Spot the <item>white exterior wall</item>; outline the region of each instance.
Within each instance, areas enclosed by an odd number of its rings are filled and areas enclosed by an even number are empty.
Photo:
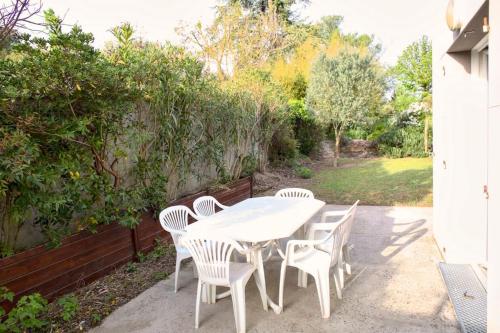
[[[489,0],[488,71],[488,81],[477,75],[478,62],[474,55],[467,52],[447,55],[446,51],[453,41],[453,33],[448,30],[444,21],[433,37],[434,131],[434,221],[435,237],[447,261],[466,263],[487,263],[488,325],[488,333],[500,333],[500,0]],[[462,23],[466,24],[482,5],[483,0],[455,0],[462,12]],[[482,185],[488,185],[489,198],[484,197]],[[445,1],[435,5],[445,14]],[[446,160],[446,170],[442,162]]]
[[[488,308],[488,333],[495,333],[500,332],[500,0],[490,0],[490,13],[489,76],[489,116],[488,120],[489,128],[488,157],[488,181],[490,197],[488,207]]]
[[[485,263],[487,259],[486,249],[487,237],[487,201],[483,193],[483,187],[487,181],[487,135],[487,81],[474,73],[475,66],[471,66],[470,52],[451,54],[446,53],[454,38],[444,19],[433,39],[433,91],[434,145],[434,225],[436,240],[447,262],[464,263]],[[482,1],[473,6],[480,8]],[[441,10],[445,11],[446,2]]]

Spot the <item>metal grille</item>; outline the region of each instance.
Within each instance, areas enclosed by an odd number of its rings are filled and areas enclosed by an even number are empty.
[[[484,288],[476,276],[471,266],[469,265],[439,263],[439,267],[445,283],[447,287],[449,296],[453,304],[457,318],[461,326],[462,332],[467,333],[486,333],[487,329],[487,295]]]

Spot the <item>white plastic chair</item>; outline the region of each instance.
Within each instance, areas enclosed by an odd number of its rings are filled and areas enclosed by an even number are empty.
[[[218,286],[229,287],[232,299],[237,333],[244,333],[246,329],[245,287],[250,277],[256,269],[255,265],[248,263],[231,262],[230,259],[233,251],[235,250],[242,254],[248,254],[251,250],[246,250],[234,240],[225,237],[193,235],[188,234],[182,237],[181,242],[188,250],[191,254],[193,258],[199,274],[196,301],[195,328],[199,328],[199,309],[202,290],[207,290],[213,286]]]
[[[283,310],[283,297],[286,267],[291,266],[298,268],[302,274],[311,274],[314,278],[318,293],[322,317],[325,318],[330,318],[330,284],[329,280],[330,270],[333,266],[334,272],[334,280],[338,296],[340,300],[342,296],[340,281],[341,259],[342,254],[341,249],[347,221],[353,215],[347,214],[338,223],[315,223],[311,225],[328,232],[327,236],[320,240],[292,240],[288,242],[284,259],[281,268],[279,296],[279,306]],[[318,245],[328,244],[330,248],[328,252],[318,249]]]
[[[178,276],[179,274],[181,261],[191,257],[189,251],[179,243],[179,238],[186,233],[185,229],[188,224],[189,216],[198,219],[198,217],[186,206],[179,205],[166,208],[160,214],[159,218],[162,228],[171,234],[176,250],[176,265],[175,272],[174,291],[177,292],[178,282]],[[194,267],[194,274],[196,278],[196,270]]]
[[[204,218],[212,215],[215,214],[216,210],[216,206],[217,206],[222,209],[225,209],[229,207],[224,205],[223,205],[214,198],[215,197],[209,196],[203,196],[194,200],[193,205],[193,207],[194,211],[199,218]]]
[[[275,197],[290,198],[307,198],[314,199],[314,195],[312,191],[306,189],[298,188],[287,188],[279,190],[277,193],[276,191]],[[279,240],[278,243],[281,248],[284,248],[289,240],[293,238],[303,238],[307,227],[307,222],[302,229],[297,231],[292,238],[288,238]],[[271,248],[266,256],[267,261],[272,255],[272,250]]]
[[[275,197],[299,198],[309,198],[314,199],[314,195],[312,191],[306,189],[296,188],[284,188],[286,189],[279,190],[275,195]]]
[[[325,223],[330,218],[341,218],[351,213],[351,218],[347,220],[344,235],[342,249],[342,268],[340,276],[341,287],[344,288],[344,270],[349,275],[351,275],[351,261],[350,252],[351,246],[349,243],[350,236],[352,228],[357,207],[359,203],[358,199],[349,209],[338,211],[330,211],[324,212],[321,218],[321,223]],[[311,240],[324,238],[327,234],[327,232],[318,228],[317,226],[313,226],[308,229],[308,234],[307,239]],[[302,275],[302,282],[298,283],[306,288],[307,285],[307,275]],[[319,248],[323,250],[327,251],[330,246],[328,245],[320,245]]]

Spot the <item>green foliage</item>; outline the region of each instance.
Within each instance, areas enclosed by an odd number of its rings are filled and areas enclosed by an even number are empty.
[[[126,272],[129,273],[133,273],[137,271],[137,264],[132,262],[128,262],[130,263],[127,263],[126,268]]]
[[[49,324],[43,319],[43,317],[47,310],[47,306],[48,302],[40,294],[36,293],[30,295],[22,296],[16,304],[16,305],[9,313],[6,319],[0,323],[0,332],[7,332],[20,333],[30,331],[39,331]]]
[[[92,36],[81,31],[76,25],[67,33],[62,31],[61,22],[51,10],[45,13],[48,32],[48,38],[38,38],[25,36],[12,46],[12,52],[0,61],[0,144],[2,155],[0,162],[0,207],[7,213],[2,215],[2,230],[0,242],[6,247],[13,247],[19,226],[36,210],[35,220],[57,246],[60,236],[72,231],[70,224],[75,214],[81,213],[78,224],[85,225],[118,220],[126,224],[135,224],[133,220],[128,222],[135,212],[130,192],[120,187],[121,177],[115,169],[119,161],[126,157],[118,146],[119,137],[126,127],[126,118],[131,106],[131,92],[127,86],[122,69],[112,65],[95,49],[91,46]]]
[[[269,146],[274,133],[285,122],[286,100],[280,87],[262,70],[240,71],[235,80],[222,84],[203,70],[204,64],[184,49],[167,44],[161,45],[134,40],[130,23],[112,29],[118,43],[102,52],[92,47],[93,37],[74,25],[67,33],[59,20],[52,11],[46,11],[47,37],[24,36],[12,45],[12,49],[0,62],[0,183],[0,243],[2,256],[12,253],[20,226],[31,218],[39,225],[53,246],[58,246],[62,238],[69,233],[85,229],[95,230],[97,225],[117,221],[128,227],[136,226],[145,207],[160,208],[164,203],[176,198],[190,177],[210,178],[214,166],[220,180],[229,181],[254,171],[253,155],[259,170],[265,168]]]
[[[140,263],[142,263],[146,261],[147,257],[147,255],[140,251],[138,252],[137,253],[137,258]]]
[[[166,279],[168,275],[166,272],[155,272],[153,276],[154,279],[158,281],[160,281]]]
[[[413,43],[406,48],[400,56],[396,65],[393,71],[400,86],[409,91],[422,94],[426,93],[429,94],[432,89],[432,46],[428,36],[423,36],[420,40]]]
[[[427,156],[432,139],[431,135],[430,122],[432,110],[432,45],[426,36],[408,46],[399,57],[396,66],[390,70],[395,82],[395,90],[391,105],[393,113],[387,120],[387,130],[379,137],[380,148],[385,155],[394,157],[411,156]]]
[[[102,317],[99,313],[93,313],[91,316],[92,323],[95,325],[99,323],[100,321],[101,323]]]
[[[239,3],[245,8],[251,11],[253,15],[258,15],[264,13],[270,9],[275,10],[280,17],[290,23],[296,19],[295,15],[292,9],[293,5],[300,3],[307,3],[309,0],[271,0],[273,1],[265,0],[228,0],[229,3]]]
[[[384,86],[383,81],[371,57],[367,56],[361,56],[358,52],[351,53],[343,51],[338,56],[331,58],[322,54],[314,64],[307,96],[307,107],[315,113],[320,121],[332,128],[335,136],[335,157],[334,164],[336,166],[340,151],[340,141],[345,130],[361,123],[366,115],[380,107]]]
[[[379,148],[380,152],[386,156],[394,158],[411,157],[426,157],[429,155],[423,149],[423,137],[421,128],[417,127],[404,127],[402,128],[396,128],[385,133],[378,138]]]
[[[155,244],[156,244],[152,251],[148,253],[147,258],[150,260],[156,261],[170,254],[171,253],[169,245],[165,243],[166,242],[159,238],[155,240]]]
[[[13,292],[9,291],[6,287],[0,287],[0,303],[5,302],[3,301],[13,302],[14,296],[15,296]],[[1,305],[0,307],[0,318],[4,316],[5,315],[5,311]],[[2,330],[2,324],[0,321],[0,333]]]
[[[307,97],[307,105],[318,117],[324,124],[333,124],[334,128],[342,130],[354,124],[372,109],[378,107],[382,96],[383,88],[382,82],[375,69],[370,58],[354,54],[344,53],[335,58],[329,58],[324,54],[320,56],[314,66]]]
[[[242,169],[241,176],[244,177],[251,176],[257,169],[257,160],[254,155],[249,155],[245,157],[244,158],[242,162]]]
[[[304,166],[299,166],[295,168],[295,171],[298,176],[305,179],[308,179],[312,177],[312,170]]]
[[[285,126],[277,131],[273,137],[271,145],[269,149],[269,161],[274,165],[280,165],[287,162],[295,159],[298,155],[297,142],[292,131],[289,127]]]
[[[61,307],[61,317],[62,317],[64,321],[68,321],[72,319],[75,315],[79,308],[79,305],[78,300],[73,294],[69,294],[62,297],[57,300],[57,304]]]
[[[304,99],[300,100],[289,100],[289,111],[295,137],[298,143],[298,149],[301,154],[308,156],[310,156],[318,153],[323,136],[323,130],[321,126],[314,115],[307,111]]]

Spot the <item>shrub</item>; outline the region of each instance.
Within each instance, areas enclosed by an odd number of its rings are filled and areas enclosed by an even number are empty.
[[[243,159],[241,176],[244,177],[251,176],[257,169],[257,159],[252,155],[248,155]]]
[[[62,297],[58,299],[57,303],[61,308],[61,316],[64,321],[68,321],[72,319],[75,315],[79,308],[79,305],[78,300],[73,294],[69,294]]]
[[[300,166],[296,168],[295,167],[295,171],[298,176],[305,179],[310,179],[312,176],[312,170],[304,166]]]
[[[205,72],[203,62],[183,48],[134,40],[131,25],[125,24],[112,30],[119,43],[101,52],[92,46],[93,37],[75,25],[69,32],[51,10],[46,15],[48,33],[40,37],[24,36],[14,43],[8,53],[0,58],[0,235],[0,254],[4,256],[14,253],[18,232],[24,221],[34,219],[52,246],[57,246],[66,234],[86,229],[94,230],[98,225],[117,221],[131,229],[138,224],[144,208],[158,208],[181,194],[188,180],[212,177],[212,170],[216,169],[218,179],[228,181],[265,167],[271,142],[279,128],[286,127],[286,100],[279,86],[262,70],[239,71],[233,80],[220,82]]]
[[[43,319],[43,317],[47,310],[47,306],[48,302],[38,293],[34,293],[34,294],[22,296],[16,304],[16,305],[9,313],[4,322],[0,323],[0,332],[8,332],[19,333],[23,332],[40,331],[49,324]]]
[[[274,165],[279,165],[291,160],[294,160],[297,156],[297,141],[293,138],[293,134],[289,127],[282,127],[273,136],[269,150],[269,161]]]
[[[394,158],[409,157],[424,157],[428,155],[423,149],[424,141],[421,127],[406,127],[393,129],[381,135],[378,140],[379,148],[384,155]]]
[[[318,121],[306,109],[305,103],[303,99],[299,100],[290,100],[288,104],[290,111],[290,116],[294,132],[298,145],[298,149],[300,153],[307,156],[311,156],[318,153],[320,146],[320,144],[324,137],[322,128]]]

